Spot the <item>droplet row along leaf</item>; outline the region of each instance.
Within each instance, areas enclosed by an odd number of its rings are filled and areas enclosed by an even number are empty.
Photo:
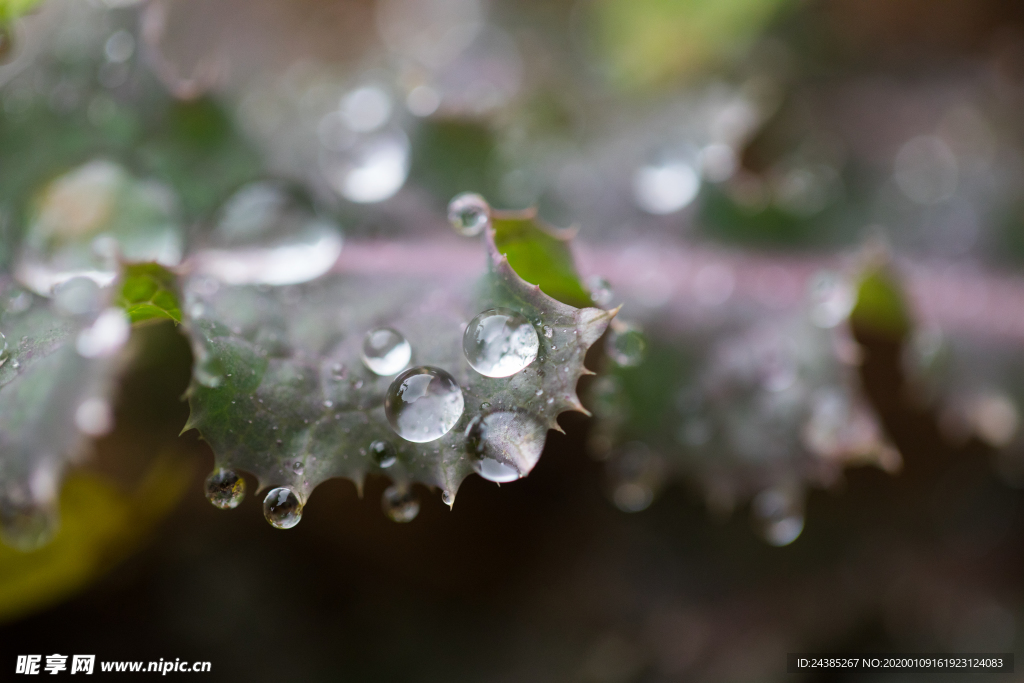
[[[614,313],[592,308],[578,309],[547,296],[538,285],[523,281],[495,245],[496,234],[511,243],[553,238],[528,216],[522,216],[512,237],[490,228],[485,237],[489,268],[480,281],[449,279],[442,288],[425,275],[332,273],[311,282],[281,287],[224,284],[205,275],[195,276],[185,284],[186,326],[193,341],[197,365],[189,396],[192,411],[187,428],[196,427],[214,449],[218,468],[252,472],[262,487],[286,486],[304,502],[318,483],[333,477],[346,477],[360,485],[368,473],[385,471],[401,487],[417,482],[442,489],[450,504],[462,480],[474,471],[502,481],[528,474],[540,455],[549,428],[558,428],[556,418],[562,411],[583,409],[574,391],[588,347],[600,337]],[[395,329],[411,345],[411,367],[440,369],[458,382],[464,407],[454,424],[441,437],[418,444],[399,437],[387,419],[384,404],[395,377],[376,374],[363,359],[366,333],[383,328]],[[523,315],[538,333],[537,359],[510,377],[485,377],[471,367],[463,352],[464,329],[479,312],[497,307]],[[379,449],[393,450],[393,465],[379,459]]]

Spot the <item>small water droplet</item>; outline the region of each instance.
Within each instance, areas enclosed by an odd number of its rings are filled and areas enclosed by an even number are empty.
[[[387,516],[393,521],[403,523],[412,521],[419,514],[420,506],[418,498],[409,486],[396,484],[385,489],[382,498],[382,508]]]
[[[358,380],[353,384],[354,388],[358,390],[362,388],[364,383],[362,380]]]
[[[340,380],[345,378],[346,374],[345,366],[341,363],[336,363],[331,366],[331,377],[336,380]]]
[[[804,527],[804,518],[801,501],[793,491],[780,487],[765,489],[756,496],[752,504],[752,510],[755,526],[762,537],[771,545],[779,547],[788,545],[799,537]]]
[[[509,309],[495,308],[483,312],[474,317],[467,327],[463,336],[463,348],[466,359],[477,372],[488,377],[508,377],[521,371],[536,359],[539,348],[539,339],[535,329],[523,315]]]
[[[303,506],[297,495],[291,489],[284,487],[278,487],[271,490],[265,498],[263,506],[265,518],[274,528],[285,529],[294,527],[301,519]]]
[[[228,469],[217,468],[206,478],[205,487],[206,496],[213,505],[221,509],[232,509],[238,506],[244,498],[245,492],[245,480],[235,471]]]
[[[601,277],[596,275],[591,277],[587,280],[587,285],[590,292],[591,299],[596,306],[603,307],[610,305],[614,298],[614,293],[608,281]]]
[[[298,474],[302,473],[304,469],[304,464],[300,461],[295,461],[292,466],[293,471]]]
[[[453,377],[443,369],[429,366],[423,366],[407,370],[398,376],[389,387],[385,400],[385,411],[390,424],[397,434],[408,441],[423,443],[435,440],[447,433],[458,421],[464,410],[464,398],[460,387]]]
[[[364,364],[374,373],[381,376],[388,376],[395,375],[406,367],[411,359],[412,351],[411,346],[402,334],[391,328],[382,327],[369,331],[364,338],[361,357]]]
[[[545,325],[541,328],[543,329],[544,336],[549,339],[553,337],[553,331],[551,327],[547,325]]]
[[[329,408],[333,407],[334,403],[330,400],[325,400],[323,403],[324,407]]]
[[[394,446],[389,442],[382,440],[376,440],[369,445],[369,452],[380,468],[385,469],[391,467],[397,461],[397,452]]]
[[[646,348],[646,340],[641,332],[635,327],[623,324],[609,331],[605,346],[606,352],[611,360],[621,367],[634,367],[642,363]]]
[[[445,505],[452,506],[454,501],[454,496],[451,492],[447,490],[442,490],[442,501]]]
[[[474,193],[462,193],[453,198],[448,206],[448,219],[451,224],[461,235],[471,237],[479,235],[490,221],[490,207],[485,199],[481,195]]]
[[[542,396],[544,392],[543,389],[538,389],[535,393],[536,396]]]

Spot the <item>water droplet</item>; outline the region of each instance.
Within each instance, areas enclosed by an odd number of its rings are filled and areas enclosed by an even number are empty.
[[[635,327],[628,325],[618,325],[609,331],[605,346],[607,354],[613,362],[622,367],[633,367],[638,365],[642,362],[646,348],[646,341],[642,333]]]
[[[343,239],[339,228],[333,223],[316,215],[303,198],[287,191],[281,183],[257,182],[244,187],[233,195],[222,208],[220,219],[212,232],[207,247],[193,256],[196,274],[210,276],[230,284],[251,284],[284,285],[306,282],[325,274],[336,262],[342,250]]]
[[[391,328],[382,327],[369,331],[364,338],[361,357],[364,364],[374,373],[381,376],[388,376],[395,375],[407,366],[411,359],[412,351],[411,346],[402,334]]]
[[[469,323],[463,336],[463,348],[466,359],[477,372],[488,377],[508,377],[522,370],[536,359],[539,348],[539,340],[535,329],[523,315],[509,309],[495,308],[480,313]]]
[[[790,544],[800,536],[804,527],[804,519],[801,502],[795,493],[779,487],[764,490],[756,496],[752,504],[752,509],[755,525],[762,536],[769,544],[780,547]]]
[[[228,469],[217,468],[206,478],[205,487],[206,496],[213,505],[221,509],[233,509],[241,503],[245,495],[245,480],[235,471]]]
[[[651,214],[662,215],[673,213],[680,210],[692,202],[697,196],[700,186],[700,179],[693,167],[683,161],[673,160],[638,168],[633,179],[633,193],[636,204],[644,211]]]
[[[304,464],[300,461],[295,461],[292,466],[293,471],[297,474],[301,474],[304,469]]]
[[[101,305],[101,289],[92,279],[85,277],[75,277],[55,286],[53,290],[53,301],[56,308],[65,314],[74,315],[89,315],[98,313]]]
[[[30,552],[47,544],[53,537],[57,530],[59,523],[56,506],[26,501],[15,501],[5,496],[0,502],[0,536],[5,544],[24,552]]]
[[[551,339],[553,335],[553,331],[550,326],[544,325],[542,328],[545,338]]]
[[[544,392],[543,389],[538,389],[535,393],[536,396],[542,396]]]
[[[466,431],[467,447],[473,459],[473,468],[482,477],[492,482],[503,483],[516,480],[528,474],[536,464],[543,450],[547,429],[531,416],[522,412],[500,411],[472,420]]]
[[[109,402],[102,398],[94,397],[84,400],[76,409],[74,417],[75,424],[79,431],[88,436],[99,437],[106,435],[114,428],[114,416]]]
[[[452,506],[454,501],[454,496],[451,492],[447,490],[442,490],[442,501],[445,505]]]
[[[331,366],[331,377],[336,380],[341,380],[345,378],[346,374],[346,370],[345,366],[341,363],[336,363]]]
[[[361,204],[381,202],[395,195],[404,185],[409,173],[411,144],[405,133],[397,125],[392,124],[370,134],[354,135],[350,132],[339,136],[332,130],[331,118],[326,118],[320,128],[321,140],[324,144],[320,153],[320,169],[328,185],[341,196],[350,201]]]
[[[395,484],[385,490],[382,497],[382,508],[387,516],[393,521],[403,523],[412,521],[419,514],[420,506],[418,498],[409,486],[399,484]]]
[[[376,440],[370,444],[369,449],[370,453],[380,468],[385,469],[391,467],[397,460],[397,451],[391,443],[383,440]]]
[[[284,487],[278,487],[271,490],[264,499],[263,507],[265,517],[272,526],[281,529],[293,528],[301,519],[303,506],[297,495],[291,489]]]
[[[422,443],[436,440],[448,432],[458,421],[464,409],[464,398],[459,385],[449,373],[442,369],[429,366],[423,366],[407,370],[398,376],[389,387],[385,400],[385,411],[390,424],[397,434],[408,441]]]
[[[118,351],[128,339],[130,332],[130,323],[124,311],[119,308],[109,308],[99,315],[93,325],[80,332],[76,341],[76,349],[81,356],[88,358],[109,357]]]
[[[480,195],[475,193],[462,193],[451,200],[448,206],[448,219],[457,232],[465,236],[472,237],[480,234],[490,220],[490,207],[486,200]]]
[[[614,297],[614,293],[608,281],[601,277],[596,275],[591,277],[587,280],[587,286],[590,291],[591,299],[596,306],[603,307],[610,305]]]
[[[323,403],[324,407],[329,408],[333,407],[334,403],[330,400],[325,400]]]

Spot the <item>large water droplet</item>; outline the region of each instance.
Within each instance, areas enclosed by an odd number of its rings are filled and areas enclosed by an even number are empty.
[[[412,351],[411,346],[402,334],[391,328],[376,328],[366,334],[362,347],[362,361],[371,371],[380,376],[386,376],[395,375],[407,366],[411,359]]]
[[[99,312],[102,300],[101,290],[94,280],[86,277],[75,277],[55,286],[53,290],[53,299],[55,307],[65,314],[79,316],[92,315]]]
[[[385,469],[394,465],[397,460],[397,451],[391,443],[383,440],[376,440],[370,444],[369,449],[371,455],[380,468]]]
[[[697,195],[700,187],[700,179],[693,167],[682,161],[675,160],[664,163],[648,165],[637,170],[633,179],[633,192],[636,203],[643,211],[657,215],[669,214],[680,210],[692,202]]]
[[[436,440],[448,432],[458,421],[464,409],[464,398],[459,385],[449,373],[442,369],[429,366],[411,368],[399,375],[389,387],[385,400],[385,411],[390,424],[397,434],[408,441],[422,443]]]
[[[794,492],[781,488],[771,488],[763,491],[755,497],[752,506],[755,525],[765,541],[774,546],[785,546],[796,540],[804,529],[804,517],[802,509],[802,503]]]
[[[522,412],[498,411],[473,420],[466,432],[467,446],[473,459],[472,464],[475,471],[487,480],[499,483],[513,481],[527,475],[536,464],[543,450],[547,430],[534,417]]]
[[[284,487],[278,487],[271,490],[265,498],[263,506],[265,518],[274,528],[285,529],[294,527],[301,519],[303,506],[297,495],[291,489]]]
[[[258,284],[281,285],[300,283],[314,279],[327,272],[336,262],[341,252],[343,240],[339,228],[333,223],[316,215],[306,200],[277,183],[257,182],[244,187],[229,199],[221,210],[221,217],[211,234],[208,246],[193,257],[196,273],[209,275],[229,284]]]
[[[109,357],[118,351],[128,339],[130,332],[130,323],[123,309],[117,308],[109,308],[99,315],[93,325],[81,331],[76,339],[76,348],[79,354],[86,358]]]
[[[411,145],[408,138],[399,127],[392,125],[371,134],[346,136],[340,139],[326,141],[320,155],[320,166],[325,180],[339,195],[352,202],[363,204],[380,202],[392,197],[402,188],[408,176]]]
[[[486,200],[480,195],[475,193],[462,193],[451,200],[448,206],[448,217],[449,221],[456,231],[465,236],[473,237],[480,234],[486,226],[490,220],[490,207]]]
[[[92,161],[58,178],[42,189],[37,210],[30,223],[23,242],[21,256],[15,268],[15,275],[25,286],[39,294],[49,296],[56,286],[74,277],[87,277],[103,288],[113,282],[119,269],[119,259],[136,262],[153,261],[169,266],[179,264],[182,255],[183,241],[180,227],[177,222],[174,196],[169,189],[154,182],[135,180],[121,167],[108,161]]]
[[[539,338],[533,326],[523,315],[509,309],[496,308],[479,313],[467,326],[463,338],[463,348],[466,359],[477,372],[488,377],[508,377],[522,370],[536,359],[539,348]]]
[[[646,340],[641,332],[635,327],[623,324],[610,329],[606,340],[606,353],[613,362],[622,367],[633,367],[638,365],[642,362],[646,349]]]
[[[409,486],[402,484],[395,484],[385,490],[382,497],[382,508],[386,515],[393,521],[403,523],[412,521],[419,514],[420,506],[418,498]]]
[[[223,509],[233,509],[241,503],[245,495],[245,480],[237,472],[227,469],[217,468],[207,478],[205,482],[205,490],[208,500],[216,507]]]

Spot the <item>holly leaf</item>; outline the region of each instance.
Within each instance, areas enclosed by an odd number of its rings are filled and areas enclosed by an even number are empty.
[[[553,237],[526,218],[496,220],[484,237],[488,271],[478,281],[455,274],[446,278],[415,268],[370,273],[343,269],[304,284],[276,287],[257,285],[227,286],[206,276],[193,276],[186,285],[185,325],[192,342],[197,365],[188,395],[191,413],[186,429],[196,427],[215,452],[217,468],[251,471],[261,486],[288,486],[303,502],[320,482],[333,477],[351,478],[359,487],[368,473],[385,473],[401,485],[419,483],[443,489],[445,502],[451,503],[463,478],[476,471],[493,480],[506,481],[527,475],[541,454],[548,429],[559,429],[555,418],[565,410],[584,411],[575,392],[587,350],[602,334],[615,313],[593,308],[578,308],[552,298],[557,294],[581,303],[585,291],[571,269],[567,240]],[[387,418],[384,404],[399,368],[384,376],[374,373],[361,358],[365,335],[382,326],[398,331],[411,346],[410,368],[438,368],[451,375],[461,391],[463,407],[455,423],[438,438],[421,443],[400,437]],[[537,356],[530,365],[508,377],[486,377],[472,367],[463,352],[463,331],[477,314],[498,307],[523,316],[537,335]],[[379,458],[380,450],[394,454],[393,461]],[[520,269],[530,274],[534,284],[521,277]]]
[[[127,264],[122,277],[123,281],[116,304],[125,309],[133,324],[150,320],[171,319],[177,324],[181,322],[182,318],[176,287],[176,277],[164,267],[155,263]]]

